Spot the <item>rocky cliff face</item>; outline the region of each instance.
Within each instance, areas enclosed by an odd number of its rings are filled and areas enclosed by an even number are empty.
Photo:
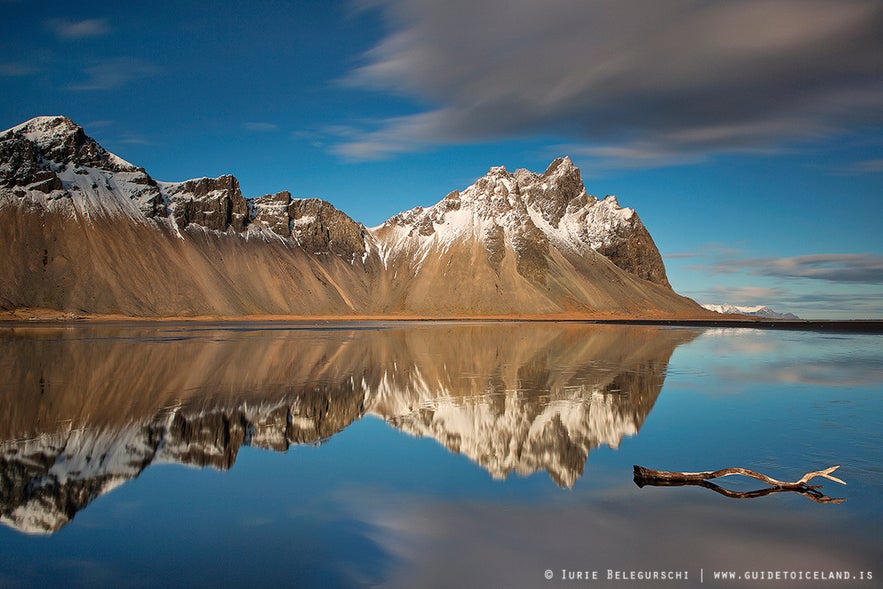
[[[405,250],[421,250],[436,244],[447,246],[455,241],[473,238],[480,242],[492,267],[499,270],[508,248],[513,253],[518,273],[529,280],[544,283],[549,266],[550,248],[582,257],[594,251],[606,257],[618,267],[640,278],[665,286],[669,285],[661,257],[653,241],[637,214],[631,209],[620,207],[615,197],[610,196],[601,200],[587,194],[579,172],[570,159],[565,157],[554,160],[542,175],[521,168],[510,174],[504,167],[494,167],[482,178],[461,192],[455,190],[437,204],[426,209],[419,207],[395,216],[376,230],[384,242],[401,249],[406,242]]]
[[[185,228],[192,223],[210,230],[223,232],[231,228],[238,233],[244,231],[250,220],[248,203],[241,193],[238,181],[232,175],[226,175],[216,178],[201,178],[174,184],[165,184],[164,188],[170,202],[170,208],[178,228]]]
[[[288,207],[289,218],[292,226],[292,235],[301,247],[316,254],[329,253],[354,262],[358,258],[363,259],[367,252],[366,241],[368,237],[367,230],[360,224],[355,222],[348,216],[327,202],[319,199],[294,199]]]
[[[289,209],[292,201],[290,192],[282,191],[277,193],[265,195],[254,199],[251,202],[253,213],[252,226],[264,228],[282,237],[291,237],[291,216]]]
[[[620,207],[613,196],[600,200],[587,194],[578,170],[567,157],[555,160],[543,174],[494,168],[465,190],[452,192],[436,205],[403,212],[370,230],[322,199],[295,199],[286,191],[247,200],[234,176],[159,183],[145,171],[106,151],[65,117],[39,117],[0,134],[0,221],[15,229],[0,237],[1,244],[15,262],[0,269],[0,308],[41,307],[77,313],[117,313],[133,315],[358,314],[378,315],[415,314],[432,316],[526,314],[702,315],[702,308],[670,290],[659,252],[634,210]]]

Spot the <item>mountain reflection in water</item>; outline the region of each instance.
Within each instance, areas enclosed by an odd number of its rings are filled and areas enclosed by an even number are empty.
[[[285,452],[291,445],[320,443],[366,415],[376,415],[403,432],[435,439],[451,451],[463,454],[497,478],[546,470],[558,486],[569,487],[581,476],[590,450],[601,445],[617,447],[623,437],[636,434],[658,398],[673,349],[698,335],[694,330],[559,324],[392,324],[317,326],[298,324],[241,325],[170,324],[17,328],[0,331],[4,351],[0,363],[5,410],[0,417],[0,521],[25,533],[51,533],[60,529],[95,498],[137,476],[150,464],[173,463],[229,469],[243,445]]]

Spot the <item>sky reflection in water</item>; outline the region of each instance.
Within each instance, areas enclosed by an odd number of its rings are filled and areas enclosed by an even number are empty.
[[[3,541],[1,584],[150,586],[170,577],[185,586],[229,586],[253,582],[306,586],[558,586],[562,570],[678,570],[689,573],[688,587],[711,570],[871,570],[881,561],[880,421],[882,380],[881,336],[616,326],[475,324],[387,325],[317,329],[307,326],[92,326],[4,329],[1,390],[6,408],[0,420]],[[826,481],[824,492],[848,499],[840,506],[819,505],[792,493],[739,501],[699,488],[637,488],[630,479],[634,463],[666,470],[702,470],[743,465],[785,480],[837,463],[847,488]],[[726,486],[751,491],[757,482],[727,481]]]

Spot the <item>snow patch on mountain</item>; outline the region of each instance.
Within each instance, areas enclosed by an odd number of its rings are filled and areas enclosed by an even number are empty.
[[[435,205],[404,211],[371,230],[381,243],[381,259],[387,267],[396,259],[424,260],[430,252],[445,254],[455,243],[477,242],[483,246],[492,265],[498,265],[506,251],[514,251],[517,259],[526,263],[524,269],[546,255],[550,246],[564,253],[582,257],[598,253],[609,257],[616,265],[645,279],[668,285],[661,258],[633,209],[620,207],[615,195],[600,200],[587,194],[578,170],[568,156],[554,160],[542,175],[521,168],[510,174],[503,165],[490,168],[486,175],[461,191],[453,191]],[[421,269],[419,263],[411,269],[415,274]]]
[[[702,304],[705,309],[718,313],[725,314],[734,314],[752,316],[775,319],[784,319],[795,320],[800,318],[792,313],[783,313],[777,312],[767,306],[762,305],[750,306],[740,306],[728,304]]]

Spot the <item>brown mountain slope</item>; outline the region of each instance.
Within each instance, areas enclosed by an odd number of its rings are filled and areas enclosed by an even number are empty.
[[[348,264],[336,256],[315,256],[288,242],[258,238],[248,239],[193,227],[183,230],[180,237],[163,225],[131,222],[125,219],[103,217],[86,222],[61,213],[0,207],[0,225],[11,230],[0,232],[0,250],[10,253],[0,270],[0,307],[41,307],[77,313],[116,314],[135,316],[174,316],[280,314],[334,315],[364,313],[368,303],[371,276],[363,267]]]

